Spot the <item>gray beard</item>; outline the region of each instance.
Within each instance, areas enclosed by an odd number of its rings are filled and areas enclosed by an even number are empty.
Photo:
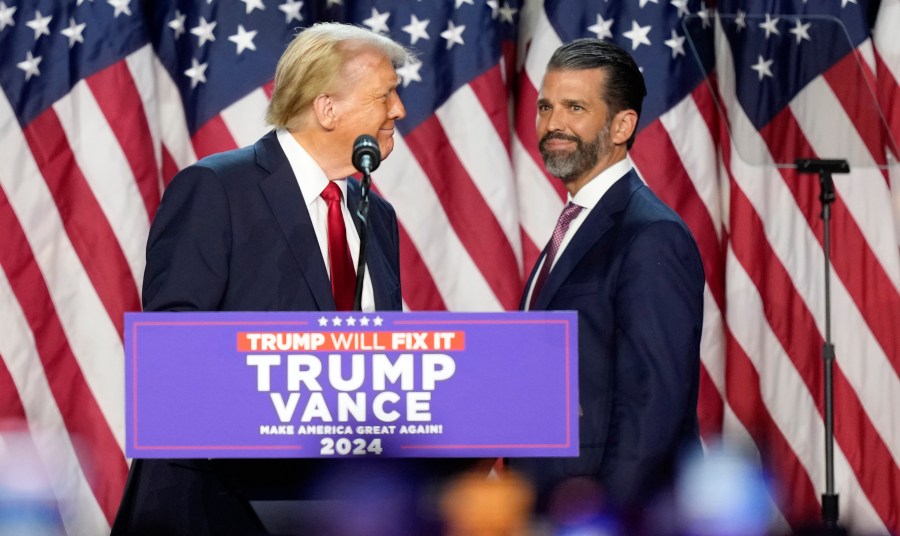
[[[539,148],[547,171],[552,175],[566,182],[579,178],[596,166],[601,156],[609,151],[609,135],[610,125],[608,122],[593,142],[585,143],[580,137],[565,135],[560,133],[552,134],[546,134],[539,143]],[[576,147],[572,152],[552,151],[545,148],[546,142],[553,139],[562,139],[576,143]]]

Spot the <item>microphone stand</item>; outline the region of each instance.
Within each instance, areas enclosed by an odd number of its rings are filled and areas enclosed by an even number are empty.
[[[821,511],[825,534],[847,534],[838,524],[839,508],[838,496],[834,489],[834,456],[833,452],[834,434],[833,387],[833,368],[835,356],[834,347],[831,340],[830,273],[830,236],[831,204],[835,199],[835,194],[832,173],[849,173],[849,166],[847,160],[797,159],[796,164],[798,173],[818,173],[820,181],[820,201],[822,206],[824,266],[825,270],[825,282],[824,286],[825,296],[825,341],[823,345],[825,410],[825,441],[826,491],[821,495],[822,503]]]
[[[353,311],[361,311],[361,303],[365,270],[365,261],[366,255],[368,222],[367,219],[369,200],[368,199],[371,180],[369,170],[363,170],[363,176],[361,182],[361,199],[357,211],[357,215],[361,223],[358,228],[360,244],[357,268],[356,282]]]

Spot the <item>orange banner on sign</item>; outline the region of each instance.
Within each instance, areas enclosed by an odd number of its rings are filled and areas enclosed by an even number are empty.
[[[238,332],[237,337],[237,351],[242,352],[281,352],[312,351],[316,352],[335,351],[458,351],[465,350],[465,331],[380,331],[376,332],[362,331],[354,332]]]

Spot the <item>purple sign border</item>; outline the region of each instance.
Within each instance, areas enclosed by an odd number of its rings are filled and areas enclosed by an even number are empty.
[[[514,457],[516,449],[530,449],[528,456],[578,456],[577,417],[573,419],[572,394],[577,392],[577,372],[573,374],[573,368],[577,370],[577,313],[568,310],[536,313],[517,312],[505,313],[401,313],[416,319],[392,321],[395,327],[406,325],[416,326],[469,325],[521,325],[525,324],[562,325],[566,340],[561,344],[565,367],[565,441],[553,443],[494,443],[472,444],[420,444],[398,445],[401,450],[426,452],[418,455],[424,457],[433,456],[427,451],[455,452],[454,456],[466,456],[466,450],[497,451],[494,455]],[[126,357],[130,362],[127,368],[130,372],[130,397],[126,405],[130,412],[130,426],[125,427],[127,432],[126,449],[130,457],[139,458],[150,451],[161,451],[168,457],[216,457],[216,452],[251,452],[260,457],[269,457],[266,452],[296,452],[298,457],[310,457],[299,453],[304,450],[304,445],[225,445],[221,444],[203,445],[194,444],[178,445],[140,445],[138,431],[138,329],[147,326],[249,326],[260,325],[271,326],[316,327],[312,320],[207,320],[137,320],[137,318],[172,316],[248,316],[270,315],[279,317],[324,314],[320,312],[274,313],[192,312],[188,313],[126,313],[126,325],[130,324],[131,351],[126,350]],[[398,316],[398,312],[382,312],[386,316]],[[483,318],[462,320],[468,316],[476,316]],[[274,457],[285,457],[282,453]],[[422,319],[431,316],[435,319]],[[543,452],[530,452],[537,449]]]

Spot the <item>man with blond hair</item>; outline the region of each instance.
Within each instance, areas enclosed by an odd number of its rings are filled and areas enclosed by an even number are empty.
[[[408,51],[388,38],[354,26],[329,23],[314,25],[297,34],[278,62],[267,121],[275,128],[252,146],[211,156],[181,171],[167,188],[149,234],[143,290],[144,311],[326,311],[351,309],[359,242],[355,213],[361,197],[359,183],[346,177],[355,172],[351,157],[354,140],[363,133],[377,139],[383,159],[392,151],[395,121],[405,116],[405,109],[397,93],[398,77],[395,69],[408,60]],[[329,462],[306,460],[134,460],[112,533],[119,534],[189,535],[266,534],[262,524],[247,498],[260,488],[295,496],[329,467]],[[361,307],[365,310],[401,310],[398,227],[393,207],[373,193],[370,197],[368,243]],[[335,240],[335,227],[341,227],[346,239]]]

